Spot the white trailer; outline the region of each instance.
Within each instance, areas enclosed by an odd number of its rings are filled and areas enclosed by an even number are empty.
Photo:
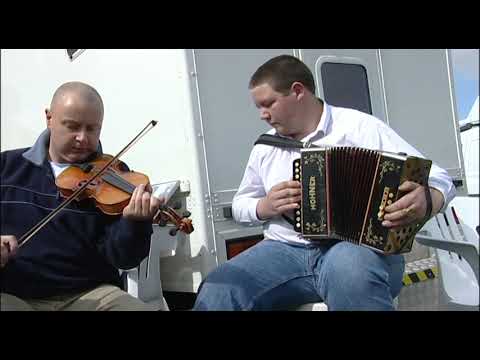
[[[314,73],[318,96],[331,104],[355,108],[373,114],[388,124],[426,156],[445,168],[455,181],[460,195],[465,193],[465,175],[453,84],[450,51],[443,49],[414,50],[370,49],[154,49],[143,50],[58,49],[54,50],[1,50],[1,150],[30,146],[45,127],[44,112],[55,89],[66,81],[78,80],[91,84],[100,92],[105,104],[105,117],[101,140],[105,153],[115,154],[141,129],[151,120],[158,120],[158,125],[121,159],[134,170],[148,174],[152,183],[176,180],[181,181],[181,191],[177,196],[186,200],[185,206],[192,214],[195,231],[189,236],[179,234],[173,239],[159,229],[154,232],[161,242],[167,244],[161,254],[161,284],[164,291],[194,295],[202,279],[213,269],[240,251],[262,239],[262,227],[241,227],[231,218],[231,202],[239,184],[253,144],[257,137],[269,129],[260,119],[248,91],[248,80],[257,67],[271,57],[282,54],[290,54],[301,58]]]

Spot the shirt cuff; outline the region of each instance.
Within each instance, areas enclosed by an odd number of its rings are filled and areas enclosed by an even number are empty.
[[[453,198],[455,193],[453,190],[453,197],[448,195],[452,192],[445,188],[440,183],[433,181],[429,181],[429,187],[434,189],[438,191],[442,194],[443,198],[443,204],[439,211],[437,212],[442,213],[447,209],[448,205]]]
[[[256,209],[257,209],[257,206],[258,202],[262,199],[255,199],[249,204],[248,213],[249,211],[249,216],[252,221],[253,224],[256,225],[261,225],[267,221],[265,220],[260,220],[258,217]]]

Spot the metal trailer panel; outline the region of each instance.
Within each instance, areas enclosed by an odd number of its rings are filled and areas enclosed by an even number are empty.
[[[450,59],[448,50],[442,49],[381,49],[380,54],[383,72],[388,118],[390,126],[407,141],[417,148],[425,157],[429,158],[448,171],[449,175],[456,179],[464,181],[464,170],[459,127],[454,92]]]
[[[188,249],[178,248],[174,257],[162,258],[161,267],[163,288],[168,291],[187,292],[196,291],[201,281],[213,268],[226,260],[226,241],[233,236],[239,237],[263,233],[261,228],[245,227],[237,224],[230,218],[224,216],[223,209],[230,208],[233,197],[240,183],[254,142],[260,134],[268,131],[269,127],[261,120],[250,96],[248,85],[249,78],[261,64],[274,56],[282,54],[294,54],[293,49],[192,49],[186,51],[187,64],[190,86],[190,97],[193,115],[197,161],[199,165],[199,177],[202,199],[197,199],[204,202],[205,231],[200,235],[197,244],[200,248],[198,252],[188,254]]]
[[[207,232],[203,243],[207,246],[201,253],[205,258],[197,263],[199,272],[193,285],[194,290],[199,284],[200,279],[212,270],[214,266],[226,261],[226,241],[233,237],[240,237],[263,233],[261,227],[246,227],[235,223],[231,217],[226,217],[223,210],[231,207],[232,200],[242,178],[254,142],[259,135],[269,130],[268,125],[261,120],[251,98],[248,88],[248,81],[258,66],[272,57],[282,54],[294,54],[293,49],[195,49],[187,51],[188,70],[191,75],[191,95],[195,124],[198,133],[196,137],[198,152],[202,157],[199,161],[204,172],[201,176],[206,212]],[[167,276],[165,288],[178,288],[180,282]],[[178,263],[174,266],[169,266],[176,258],[163,259],[164,269],[178,267]]]
[[[198,97],[199,119],[202,123],[210,185],[210,190],[213,195],[219,192],[229,191],[237,189],[246,166],[249,154],[255,140],[262,133],[267,131],[271,128],[259,118],[259,113],[252,101],[248,87],[249,78],[259,66],[270,58],[282,54],[293,54],[293,49],[215,49],[211,50],[201,49],[194,50],[196,78],[198,83],[198,94],[191,94]]]

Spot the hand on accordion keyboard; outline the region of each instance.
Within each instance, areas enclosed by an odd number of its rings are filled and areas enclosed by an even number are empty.
[[[272,189],[268,192],[267,196],[260,200],[257,204],[257,217],[262,220],[265,220],[280,215],[284,214],[298,208],[298,204],[301,200],[301,184],[297,181],[284,181],[272,187]]]
[[[382,225],[389,228],[399,228],[419,221],[425,218],[427,211],[427,201],[424,187],[417,183],[409,181],[405,181],[398,189],[406,194],[395,202],[385,208],[385,215]]]

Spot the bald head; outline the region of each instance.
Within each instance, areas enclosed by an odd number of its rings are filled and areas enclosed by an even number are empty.
[[[79,82],[69,82],[60,86],[56,91],[53,96],[50,109],[45,109],[47,126],[50,130],[50,136],[49,155],[51,160],[58,163],[77,163],[83,161],[91,154],[96,151],[102,126],[104,111],[103,102],[97,91],[89,85]]]
[[[51,111],[55,111],[56,107],[60,105],[62,106],[75,101],[81,103],[86,106],[94,109],[98,111],[103,115],[104,110],[103,106],[103,102],[100,95],[94,88],[87,84],[80,82],[67,82],[60,86],[55,92],[52,98],[50,109]]]

